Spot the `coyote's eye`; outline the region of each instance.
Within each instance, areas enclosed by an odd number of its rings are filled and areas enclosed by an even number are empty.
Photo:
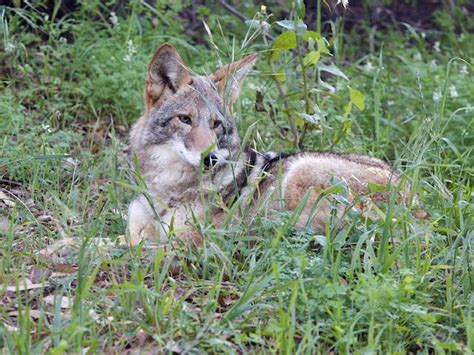
[[[179,115],[178,117],[181,122],[188,125],[192,125],[192,120],[189,116],[185,115]]]
[[[217,129],[218,128],[222,125],[222,121],[218,120],[215,120],[213,124],[213,129]]]

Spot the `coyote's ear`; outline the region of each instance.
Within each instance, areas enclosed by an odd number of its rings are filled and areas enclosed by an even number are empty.
[[[175,47],[167,43],[160,46],[155,53],[149,65],[145,83],[144,102],[145,100],[145,117],[151,112],[152,108],[156,108],[162,105],[165,100],[172,95],[177,92],[180,87],[191,82],[191,77]]]
[[[215,84],[219,93],[224,100],[225,105],[231,108],[239,96],[241,86],[244,80],[251,70],[257,59],[257,54],[255,53],[240,60],[227,65],[219,69],[213,74],[210,77]]]

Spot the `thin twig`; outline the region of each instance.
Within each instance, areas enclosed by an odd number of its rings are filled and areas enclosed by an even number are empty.
[[[244,15],[242,14],[236,9],[231,5],[229,4],[224,0],[218,0],[218,3],[222,6],[228,11],[238,18],[242,21],[244,22],[249,19]]]
[[[283,100],[283,102],[290,126],[291,131],[294,137],[294,143],[296,148],[299,148],[299,137],[298,133],[291,111],[286,95],[278,79],[279,78],[274,77],[275,82],[280,96]],[[273,65],[272,66],[272,72],[274,72]]]

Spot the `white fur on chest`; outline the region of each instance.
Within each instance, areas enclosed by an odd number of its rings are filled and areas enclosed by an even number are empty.
[[[197,189],[198,185],[196,168],[184,161],[182,159],[171,144],[164,144],[166,145],[154,146],[149,148],[146,153],[147,157],[146,156],[147,165],[145,175],[150,188],[154,194],[159,193],[160,195],[169,193],[171,191],[175,190],[178,186],[183,185],[190,186],[195,181]]]

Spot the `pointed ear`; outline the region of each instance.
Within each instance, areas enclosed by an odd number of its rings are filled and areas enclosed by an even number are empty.
[[[179,88],[191,82],[191,77],[175,47],[167,43],[160,46],[156,51],[149,65],[145,83],[144,102],[145,100],[145,117],[149,114],[153,108],[157,108],[172,95],[177,92]]]
[[[217,70],[214,74],[210,75],[211,79],[215,84],[219,93],[224,100],[224,103],[231,108],[236,101],[240,93],[240,89],[243,82],[246,77],[250,72],[257,59],[257,54],[255,53],[240,60],[227,65]]]

